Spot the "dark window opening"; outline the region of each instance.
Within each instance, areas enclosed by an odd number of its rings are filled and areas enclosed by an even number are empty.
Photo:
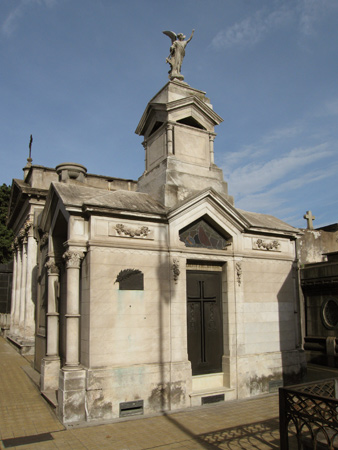
[[[155,133],[163,124],[163,122],[157,121],[156,122],[149,135],[149,136]]]
[[[177,121],[177,123],[179,123],[193,127],[199,129],[206,130],[206,128],[201,125],[198,121],[191,116],[184,118]]]

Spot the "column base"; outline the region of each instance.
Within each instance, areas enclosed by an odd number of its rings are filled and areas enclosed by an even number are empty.
[[[40,384],[42,392],[50,391],[54,391],[58,390],[59,384],[60,359],[60,358],[56,356],[47,356],[42,359],[41,366],[41,371]]]
[[[59,372],[58,403],[58,415],[63,424],[69,424],[79,422],[84,422],[86,419],[85,403],[86,371],[78,366],[78,369],[72,368],[64,367]]]

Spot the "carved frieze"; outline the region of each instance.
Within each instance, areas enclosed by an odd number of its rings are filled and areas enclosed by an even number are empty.
[[[149,227],[145,226],[136,227],[132,227],[128,225],[120,224],[115,224],[117,225],[110,226],[109,233],[109,235],[127,238],[142,239],[153,239],[153,232]]]
[[[253,239],[253,242],[252,247],[254,250],[273,251],[275,252],[280,251],[280,242],[277,240],[269,240],[257,239]]]

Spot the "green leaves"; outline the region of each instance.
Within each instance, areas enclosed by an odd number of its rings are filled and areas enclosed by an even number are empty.
[[[10,198],[11,188],[5,184],[0,185],[0,264],[10,262],[12,258],[12,252],[11,245],[14,238],[13,231],[7,228],[6,223]]]

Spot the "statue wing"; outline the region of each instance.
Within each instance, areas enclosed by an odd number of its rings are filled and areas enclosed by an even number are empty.
[[[175,32],[169,31],[163,31],[163,34],[167,35],[171,40],[173,44],[176,39],[177,41],[177,36]]]

